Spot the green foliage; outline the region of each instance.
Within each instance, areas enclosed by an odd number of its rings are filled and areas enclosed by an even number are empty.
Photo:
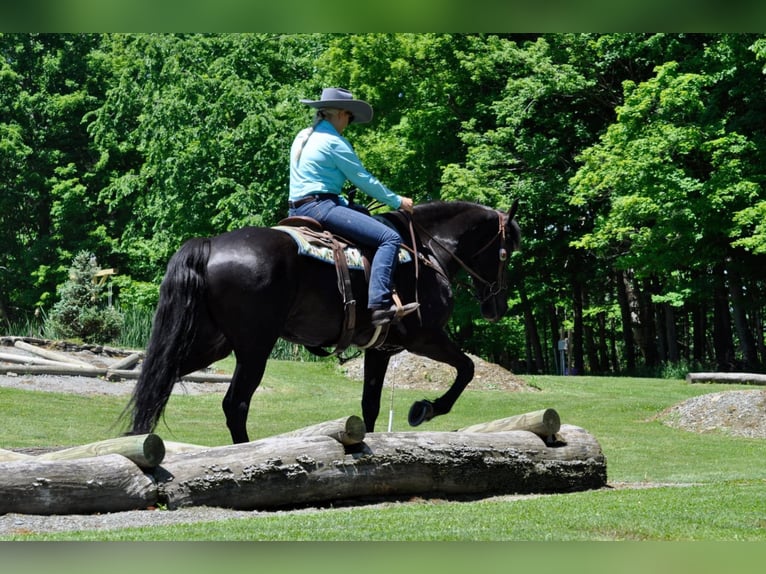
[[[59,300],[53,307],[48,320],[52,331],[58,338],[74,338],[90,343],[104,343],[111,342],[119,336],[123,319],[119,312],[111,306],[105,306],[102,300],[103,285],[96,278],[96,272],[100,270],[93,255],[86,251],[81,251],[74,259],[70,269],[69,278],[58,290]]]
[[[462,199],[504,208],[519,198],[524,253],[512,265],[517,281],[511,314],[525,319],[489,326],[476,322],[473,301],[460,298],[451,328],[474,350],[499,357],[497,341],[507,340],[507,354],[526,348],[537,372],[554,371],[548,357],[563,315],[569,320],[580,368],[596,371],[632,368],[631,352],[654,369],[665,359],[666,342],[651,343],[666,329],[657,310],[672,307],[687,349],[692,349],[691,323],[703,330],[695,344],[704,356],[683,359],[713,361],[706,339],[716,327],[715,359],[723,366],[755,354],[744,348],[757,335],[762,309],[733,300],[763,300],[766,293],[764,208],[766,99],[762,98],[766,40],[758,34],[371,34],[0,34],[0,244],[0,319],[9,322],[32,314],[37,306],[49,309],[73,255],[86,249],[119,270],[120,309],[150,306],[169,257],[188,236],[206,236],[247,225],[272,225],[285,215],[288,178],[286,154],[294,134],[310,122],[311,112],[297,100],[316,96],[324,85],[345,86],[375,106],[374,122],[345,132],[370,170],[393,189],[420,201]],[[594,361],[593,349],[610,345],[615,359]],[[606,325],[601,311],[618,307]],[[632,330],[643,331],[639,340],[629,341]],[[752,368],[766,361],[758,352]]]

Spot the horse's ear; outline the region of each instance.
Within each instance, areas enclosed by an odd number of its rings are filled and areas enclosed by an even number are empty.
[[[509,209],[508,214],[508,219],[509,221],[513,220],[519,204],[519,200],[515,199],[512,205]]]

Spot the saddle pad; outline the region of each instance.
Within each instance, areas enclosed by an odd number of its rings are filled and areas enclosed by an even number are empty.
[[[286,226],[274,226],[273,229],[285,232],[293,239],[298,247],[299,254],[312,257],[316,259],[334,264],[334,258],[332,248],[318,240],[311,238],[307,238],[302,232],[300,227]],[[359,249],[353,246],[349,246],[344,249],[347,261],[348,267],[354,269],[363,270],[363,258]],[[411,261],[411,254],[403,248],[399,250],[398,263],[407,263]]]

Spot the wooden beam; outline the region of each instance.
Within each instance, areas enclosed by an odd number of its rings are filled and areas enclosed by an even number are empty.
[[[766,385],[766,374],[747,373],[739,372],[700,372],[696,373],[688,373],[685,380],[690,383],[724,383],[745,384]]]
[[[17,366],[11,365],[0,366],[0,372],[8,373],[27,374],[67,375],[99,377],[107,375],[107,369],[93,366],[81,366],[73,364],[62,364],[60,366],[52,364],[48,365],[21,365]]]
[[[140,358],[140,353],[132,353],[121,359],[115,362],[109,366],[109,371],[121,370],[126,369],[131,369],[139,362]]]
[[[513,416],[489,422],[472,425],[468,427],[461,428],[458,432],[498,432],[514,430],[524,430],[529,431],[545,439],[549,439],[555,435],[560,429],[560,418],[558,413],[552,408],[545,409],[523,414]]]
[[[66,354],[58,352],[32,345],[18,339],[14,344],[15,347],[50,360],[91,367],[92,366],[88,363],[72,357]]]
[[[165,447],[163,441],[157,434],[150,434],[123,436],[60,450],[48,452],[37,456],[37,460],[68,460],[101,456],[108,454],[119,454],[127,458],[142,469],[150,469],[160,465],[165,455]]]
[[[102,456],[71,460],[42,460],[35,458],[0,463],[0,514],[13,513],[38,514],[82,514],[114,512],[147,508],[156,505],[158,492],[153,478],[146,474],[135,464],[120,454],[109,454]]]
[[[61,361],[55,361],[37,356],[27,355],[29,354],[9,353],[4,353],[0,352],[0,361],[18,364],[26,364],[45,365],[61,367],[62,366],[70,366],[73,364]]]
[[[306,436],[327,436],[336,440],[342,444],[349,446],[361,443],[365,439],[366,429],[363,420],[357,416],[353,415],[331,421],[327,421],[278,435],[271,438],[282,438]]]

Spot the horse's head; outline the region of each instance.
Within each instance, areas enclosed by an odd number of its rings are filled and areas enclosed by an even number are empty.
[[[518,205],[516,200],[507,212],[493,211],[495,216],[490,215],[482,226],[481,233],[477,231],[476,235],[483,242],[466,263],[473,282],[483,318],[493,322],[497,321],[508,311],[508,261],[511,253],[519,249],[521,236],[519,227],[514,218]]]
[[[484,318],[491,321],[498,321],[507,312],[508,284],[508,261],[511,253],[520,247],[520,229],[514,218],[518,205],[516,200],[507,213],[465,201],[444,202],[439,201],[416,205],[412,220],[426,247],[431,250],[444,272],[452,279],[462,270],[471,277],[475,294],[480,302],[481,312]]]

